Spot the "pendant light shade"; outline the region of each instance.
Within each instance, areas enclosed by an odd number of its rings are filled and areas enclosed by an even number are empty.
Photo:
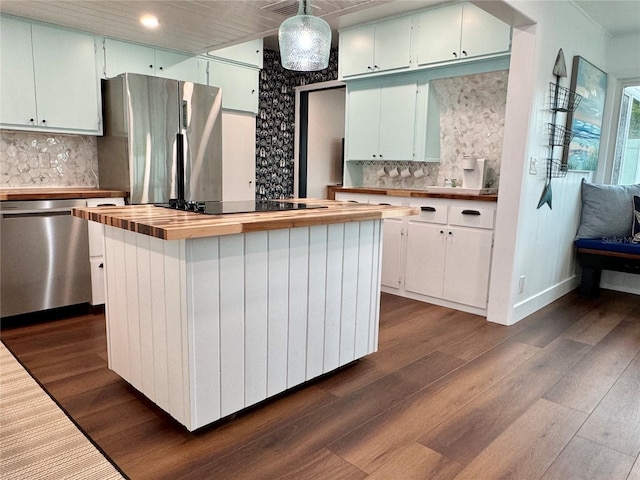
[[[279,46],[282,66],[286,69],[300,71],[314,71],[324,69],[328,67],[331,43],[331,28],[325,20],[312,15],[311,8],[306,0],[299,0],[299,9],[297,15],[289,18],[282,23],[279,29]]]

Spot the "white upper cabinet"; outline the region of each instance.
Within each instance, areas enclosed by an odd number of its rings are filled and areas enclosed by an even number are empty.
[[[105,74],[108,79],[123,73],[130,73],[150,75],[178,80],[195,82],[199,82],[199,62],[196,57],[125,42],[105,38],[104,44],[105,52]]]
[[[387,82],[385,85],[368,88],[355,88],[349,90],[347,100],[347,117],[346,140],[347,160],[373,160],[408,161],[414,158],[415,113],[417,88],[416,83],[400,83],[396,84]]]
[[[130,73],[150,75],[155,75],[155,51],[153,48],[119,41],[110,39],[105,39],[104,43],[105,55],[105,74],[107,78],[111,78],[126,72]]]
[[[258,110],[258,100],[259,70],[251,67],[246,67],[221,61],[211,60],[209,63],[209,85],[222,88],[222,105],[224,109],[249,112],[257,114]]]
[[[37,125],[36,101],[31,39],[31,24],[11,19],[1,18],[0,39],[0,120],[3,125]]]
[[[199,79],[199,63],[197,58],[173,52],[161,50],[155,50],[156,76],[190,82],[198,83]]]
[[[423,65],[498,54],[508,52],[510,48],[511,32],[510,26],[501,21],[472,4],[461,4],[428,11],[416,16],[415,39],[414,43],[416,52],[417,64]]]
[[[342,31],[340,33],[339,57],[340,77],[344,77],[409,68],[411,59],[411,17],[404,17],[399,19]]]
[[[263,68],[263,38],[254,40],[208,52],[208,56],[227,60],[252,66],[259,68]]]
[[[99,83],[96,68],[95,43],[93,36],[39,24],[1,17],[0,127],[9,129],[94,134],[101,134]]]

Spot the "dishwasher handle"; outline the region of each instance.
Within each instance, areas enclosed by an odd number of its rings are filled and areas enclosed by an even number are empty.
[[[51,210],[27,211],[3,212],[1,217],[4,219],[26,218],[39,217],[71,216],[71,210],[67,209],[52,209]]]

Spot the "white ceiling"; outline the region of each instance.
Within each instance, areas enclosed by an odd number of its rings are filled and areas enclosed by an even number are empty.
[[[2,0],[0,4],[1,12],[81,30],[92,33],[194,54],[200,54],[218,48],[265,36],[273,39],[281,22],[297,10],[297,0]],[[336,29],[422,8],[443,2],[439,0],[311,0],[314,14],[324,18]],[[612,36],[640,31],[640,0],[574,0],[574,3]],[[156,30],[145,30],[138,23],[139,16],[150,13],[155,14],[162,25]],[[273,40],[265,46],[273,45]]]

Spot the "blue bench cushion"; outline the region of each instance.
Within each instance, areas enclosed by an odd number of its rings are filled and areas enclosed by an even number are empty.
[[[607,251],[640,255],[640,244],[636,243],[631,243],[629,240],[630,237],[606,237],[604,238],[582,238],[575,241],[576,247]]]

